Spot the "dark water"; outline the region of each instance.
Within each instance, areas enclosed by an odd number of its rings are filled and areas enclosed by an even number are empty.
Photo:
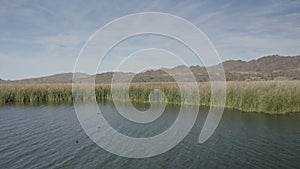
[[[232,110],[226,110],[220,123],[216,131],[208,141],[202,144],[198,143],[199,134],[206,116],[207,109],[201,109],[196,123],[191,131],[183,141],[171,150],[163,154],[153,157],[145,159],[130,159],[111,154],[100,148],[89,139],[80,126],[73,107],[69,106],[9,106],[0,108],[0,168],[242,168],[300,168],[300,114],[283,115],[271,115],[251,113],[244,113]],[[141,136],[146,137],[160,133],[169,127],[175,119],[178,111],[178,107],[167,107],[167,110],[157,121],[147,124],[144,128],[125,120],[118,114],[111,104],[101,105],[106,117],[113,127],[122,132],[137,137]]]

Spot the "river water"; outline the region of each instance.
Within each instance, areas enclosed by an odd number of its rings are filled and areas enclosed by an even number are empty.
[[[209,140],[202,144],[198,144],[198,137],[207,114],[208,108],[200,108],[197,120],[194,126],[185,139],[172,149],[160,155],[149,158],[141,159],[134,159],[122,157],[112,154],[102,149],[89,139],[81,127],[78,120],[74,109],[72,105],[45,105],[41,106],[4,106],[0,107],[0,168],[115,168],[210,168],[300,168],[300,114],[276,115],[249,113],[226,109],[219,125],[215,132]],[[178,106],[167,106],[166,110],[163,115],[153,122],[148,124],[135,124],[120,116],[112,104],[108,103],[100,106],[105,118],[115,129],[128,135],[135,137],[147,137],[155,135],[167,129],[177,117],[178,113]],[[137,109],[146,109],[145,105],[138,105]]]

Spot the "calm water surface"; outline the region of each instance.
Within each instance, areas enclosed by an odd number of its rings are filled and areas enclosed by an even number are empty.
[[[207,114],[207,108],[201,108],[196,123],[191,131],[183,141],[171,150],[163,154],[153,157],[145,159],[129,159],[111,154],[102,149],[92,142],[84,132],[77,119],[73,106],[65,106],[12,106],[0,107],[0,168],[120,168],[238,168],[300,168],[300,114],[282,115],[271,115],[251,113],[244,113],[233,110],[225,110],[222,120],[213,136],[206,142],[202,144],[198,144],[198,138],[204,121]],[[147,137],[155,135],[167,129],[174,121],[178,113],[178,107],[169,106],[163,115],[154,122],[147,124],[136,124],[125,119],[117,113],[112,104],[103,104],[101,107],[105,117],[113,127],[124,134],[136,137]],[[138,106],[139,110],[145,108],[144,106]]]

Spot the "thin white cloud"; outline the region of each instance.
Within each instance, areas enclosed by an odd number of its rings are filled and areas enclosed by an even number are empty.
[[[146,1],[89,1],[85,2],[76,0],[71,3],[67,0],[55,1],[27,1],[19,0],[17,1],[2,1],[0,8],[0,49],[1,71],[0,78],[13,79],[35,76],[57,72],[67,72],[73,70],[73,63],[81,47],[91,34],[99,28],[113,19],[132,13],[153,11],[170,13],[187,19],[198,26],[211,40],[216,47],[223,60],[232,59],[238,59],[249,60],[264,55],[276,53],[286,55],[295,55],[300,53],[299,45],[300,33],[300,1],[283,1],[279,0],[261,1],[254,1],[248,6],[243,4],[244,2],[234,0],[221,3],[214,1],[163,1],[155,0],[150,3]],[[116,62],[115,57],[107,61]],[[36,65],[34,69],[32,65]],[[167,45],[174,45],[170,43]]]

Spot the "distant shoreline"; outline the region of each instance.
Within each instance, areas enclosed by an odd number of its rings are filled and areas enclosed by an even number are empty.
[[[226,108],[231,108],[247,112],[255,112],[273,114],[283,114],[300,112],[300,83],[299,79],[294,81],[257,81],[247,82],[243,81],[233,82],[227,82]],[[50,104],[71,103],[73,102],[72,89],[72,84],[66,84],[0,84],[0,105],[15,104],[21,104],[25,105],[36,104]],[[176,84],[177,83],[133,83],[130,88],[130,92],[129,94],[131,101],[147,103],[148,101],[150,92],[156,88],[160,88],[167,97],[168,103],[172,104],[195,104],[192,99],[186,97],[183,103],[180,97],[180,93]],[[96,85],[95,95],[98,102],[112,100],[110,85],[104,84]],[[210,106],[210,82],[199,82],[200,100],[200,105],[205,106]],[[87,100],[90,98],[82,98],[82,102]],[[122,96],[121,93],[119,99],[122,100]]]

